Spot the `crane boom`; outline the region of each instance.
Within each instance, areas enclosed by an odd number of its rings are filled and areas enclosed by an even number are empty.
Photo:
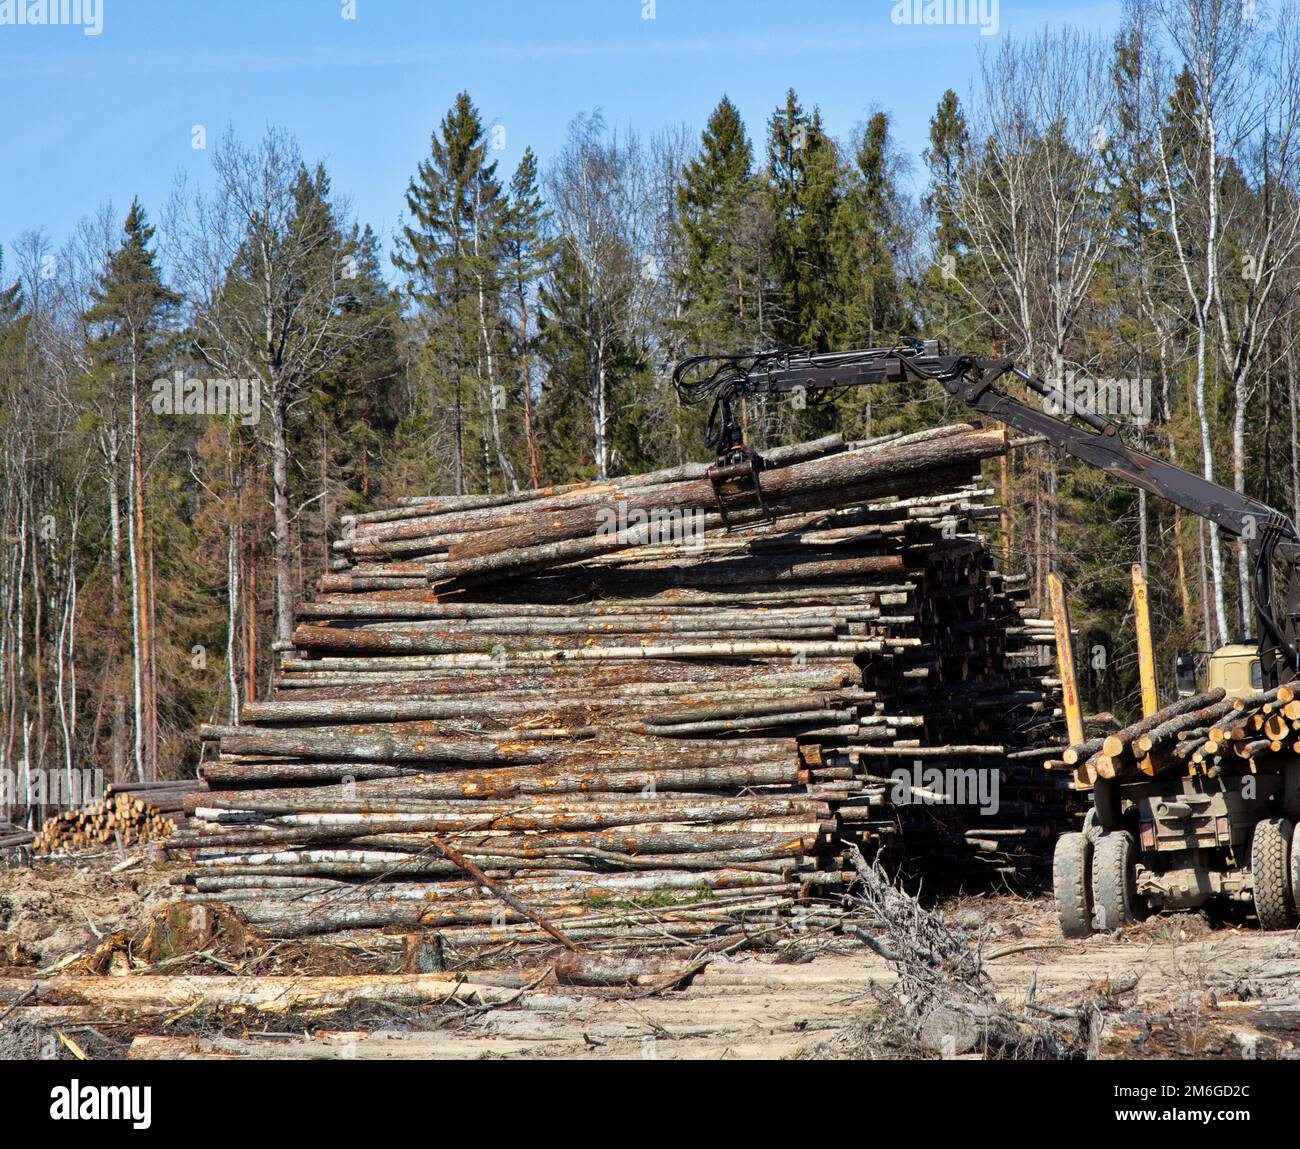
[[[848,387],[935,381],[950,395],[975,410],[1027,434],[1041,437],[1054,447],[1207,520],[1245,543],[1254,562],[1254,603],[1258,619],[1261,666],[1268,681],[1288,681],[1300,675],[1300,539],[1289,518],[1260,501],[1126,445],[1115,422],[1090,410],[1070,410],[1061,393],[1017,367],[1013,359],[941,353],[936,342],[911,341],[891,347],[823,354],[783,350],[744,355],[696,355],[680,361],[673,373],[674,384],[685,403],[713,399],[705,440],[718,451],[718,467],[732,474],[741,466],[761,475],[761,460],[745,443],[735,412],[736,401],[752,394],[803,393],[816,401],[821,394]],[[1013,397],[993,384],[1011,374],[1042,398],[1052,400],[1081,425]],[[1275,569],[1280,572],[1281,594],[1275,592]]]

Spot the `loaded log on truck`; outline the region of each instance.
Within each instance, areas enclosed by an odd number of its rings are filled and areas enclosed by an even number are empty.
[[[943,352],[937,341],[905,340],[893,346],[823,354],[796,350],[690,356],[677,364],[672,379],[684,403],[712,402],[705,441],[718,455],[709,473],[722,515],[763,505],[764,458],[745,442],[737,407],[748,396],[788,394],[823,403],[847,387],[935,382],[953,399],[1206,519],[1245,544],[1251,557],[1258,645],[1226,647],[1210,655],[1211,693],[1191,695],[1190,658],[1179,659],[1180,701],[1097,745],[1071,746],[1065,762],[1078,762],[1076,784],[1092,793],[1083,830],[1061,835],[1054,853],[1054,890],[1060,923],[1067,936],[1119,928],[1152,909],[1188,909],[1218,898],[1252,904],[1263,929],[1293,926],[1300,897],[1300,752],[1300,648],[1300,540],[1289,518],[1261,502],[1126,445],[1114,420],[1066,402],[1051,386],[1004,359]],[[1063,411],[1060,416],[1028,404],[995,385],[1007,376],[1020,380],[1029,391]],[[1186,734],[1201,735],[1197,741],[1178,741]]]

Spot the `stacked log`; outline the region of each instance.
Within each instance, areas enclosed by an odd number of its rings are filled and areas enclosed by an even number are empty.
[[[30,843],[35,853],[44,854],[106,846],[126,846],[165,839],[177,830],[176,820],[183,810],[186,796],[197,791],[199,782],[192,780],[125,783],[111,783],[106,787],[103,799],[72,809],[64,810],[46,819],[39,833],[32,836]]]
[[[189,852],[188,897],[232,904],[266,932],[284,937],[360,928],[436,928],[455,945],[563,938],[582,947],[679,945],[692,938],[759,935],[798,909],[805,924],[832,920],[829,907],[850,876],[842,854],[847,842],[904,852],[951,874],[950,865],[1023,873],[1050,847],[1053,819],[1068,819],[1067,791],[1041,767],[1059,738],[1059,712],[1043,654],[1052,628],[1019,612],[1024,591],[999,574],[977,526],[998,511],[981,500],[980,461],[1006,449],[1004,434],[960,427],[853,445],[834,437],[769,453],[759,498],[725,491],[727,526],[702,464],[594,484],[505,495],[422,498],[345,520],[336,563],[300,614],[271,699],[245,705],[238,724],[203,728],[218,754],[201,769],[207,789],[186,804],[193,823],[169,845]],[[934,805],[934,793],[892,777],[919,762],[999,778],[999,814]]]
[[[11,824],[0,824],[0,850],[8,849],[32,845],[38,835],[33,831],[26,830],[19,826]]]
[[[1170,772],[1210,775],[1272,772],[1280,770],[1300,748],[1300,688],[1293,684],[1229,699],[1222,689],[1186,697],[1111,735],[1068,747],[1062,756],[1063,764],[1074,768],[1078,787],[1094,786],[1099,779],[1139,780]]]

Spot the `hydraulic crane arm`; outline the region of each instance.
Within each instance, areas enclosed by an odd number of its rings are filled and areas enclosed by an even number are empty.
[[[781,350],[750,355],[695,356],[679,362],[672,378],[684,402],[713,398],[706,439],[719,452],[718,467],[732,471],[743,466],[761,473],[761,460],[745,445],[735,414],[735,401],[749,395],[799,392],[815,403],[827,393],[846,387],[932,380],[971,408],[1030,435],[1040,436],[1054,447],[1202,517],[1245,542],[1254,560],[1254,600],[1258,617],[1262,668],[1270,680],[1288,680],[1300,674],[1300,542],[1291,520],[1265,504],[1126,445],[1115,423],[1091,410],[1071,410],[1064,397],[1043,382],[1016,367],[1012,359],[940,353],[935,342],[828,354]],[[1008,373],[1022,380],[1028,388],[1085,425],[1026,404],[993,385]],[[1280,605],[1275,605],[1274,565],[1282,572]]]

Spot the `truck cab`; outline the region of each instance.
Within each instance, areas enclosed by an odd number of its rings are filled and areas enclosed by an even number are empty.
[[[1186,698],[1202,690],[1212,690],[1222,687],[1227,698],[1238,698],[1262,689],[1262,670],[1257,646],[1252,643],[1228,644],[1212,653],[1185,654],[1178,656],[1174,665],[1178,697]]]
[[[1253,644],[1231,644],[1215,651],[1210,655],[1207,672],[1207,688],[1211,690],[1222,687],[1227,698],[1241,697],[1262,689],[1263,682],[1258,647]]]

